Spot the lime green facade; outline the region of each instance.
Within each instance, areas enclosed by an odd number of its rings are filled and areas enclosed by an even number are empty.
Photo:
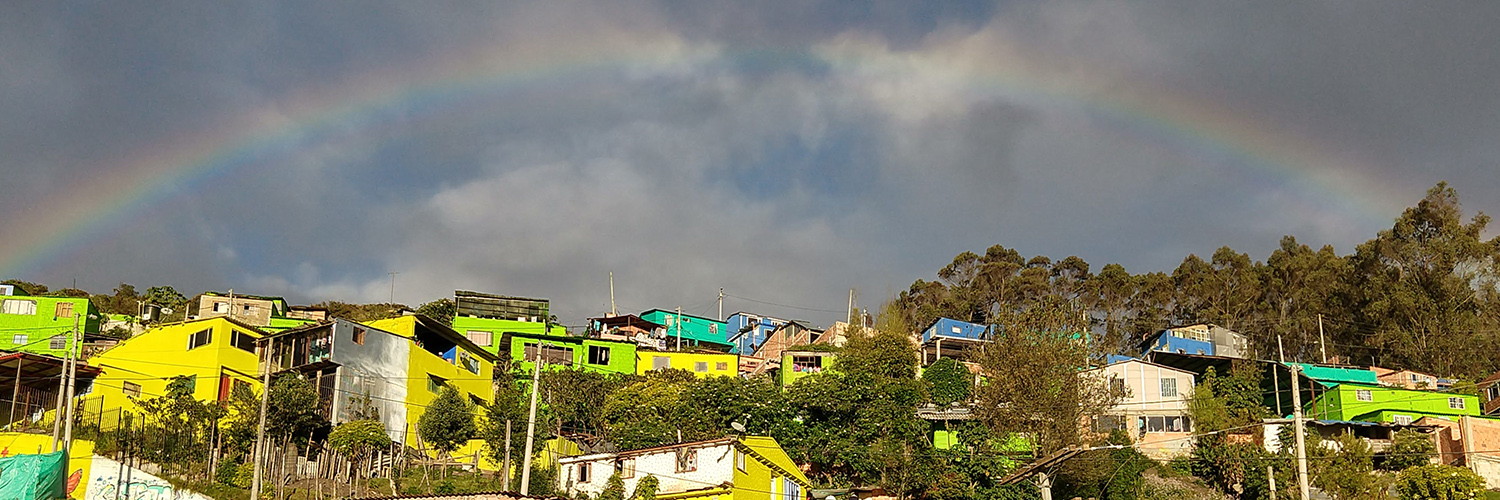
[[[1307,407],[1308,417],[1319,420],[1362,421],[1400,423],[1409,423],[1425,416],[1454,420],[1462,416],[1479,416],[1481,412],[1480,402],[1477,396],[1456,393],[1414,390],[1370,384],[1341,383],[1328,388],[1326,392],[1319,394]]]
[[[544,335],[512,334],[509,355],[513,361],[513,366],[528,372],[534,368],[527,354],[540,348],[547,363],[545,369],[578,369],[606,373],[636,374],[637,347],[635,343],[578,337],[560,337]]]
[[[829,352],[797,351],[787,351],[782,354],[781,365],[777,377],[779,383],[783,386],[789,385],[801,379],[811,375],[834,369],[835,353]]]
[[[86,336],[99,333],[102,315],[87,298],[48,297],[13,295],[0,296],[0,350],[25,352],[63,357],[73,343],[73,334],[75,327]]]
[[[465,336],[477,345],[499,356],[503,356],[501,340],[505,334],[523,334],[539,336],[566,337],[566,330],[560,326],[539,322],[459,316],[452,319],[452,328]]]

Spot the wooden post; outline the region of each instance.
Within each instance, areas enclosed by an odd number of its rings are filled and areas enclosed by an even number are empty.
[[[10,416],[7,425],[12,432],[16,430],[14,424],[15,420],[14,415],[15,415],[16,403],[19,398],[19,385],[21,379],[22,367],[25,361],[24,354],[17,358],[18,364],[16,372],[16,378],[14,383],[13,392],[10,408]]]

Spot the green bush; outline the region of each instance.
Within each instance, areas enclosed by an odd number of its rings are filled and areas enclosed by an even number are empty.
[[[1402,500],[1474,500],[1485,492],[1485,481],[1472,471],[1466,468],[1440,464],[1430,464],[1406,469],[1397,474],[1395,489]]]

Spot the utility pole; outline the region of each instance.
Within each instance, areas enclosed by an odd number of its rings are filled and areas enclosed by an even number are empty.
[[[69,346],[69,351],[74,357],[68,372],[66,410],[66,420],[63,425],[64,427],[62,445],[62,449],[66,452],[71,449],[72,429],[75,418],[76,404],[74,400],[76,389],[76,374],[79,361],[80,348],[79,336],[80,338],[79,315],[75,311],[74,316],[75,322],[72,341]]]
[[[1271,464],[1266,466],[1269,485],[1269,500],[1276,500],[1277,493],[1276,482],[1274,474],[1274,468]]]
[[[66,417],[66,395],[68,388],[68,373],[73,361],[73,354],[70,350],[64,354],[62,368],[59,374],[59,388],[57,393],[52,434],[53,441],[52,452],[56,451],[61,448],[62,428],[63,421]],[[75,333],[77,329],[77,316],[75,312]]]
[[[389,304],[395,304],[394,299],[394,287],[396,275],[400,273],[397,272],[390,272],[389,275],[391,276],[390,285],[390,295]]]
[[[544,361],[542,355],[542,349],[546,344],[539,343],[537,347],[536,356],[534,360],[534,365],[528,422],[525,452],[523,459],[520,493],[523,497],[529,494],[529,485],[532,457],[537,399],[537,395],[539,391],[539,378],[540,370]]]
[[[724,295],[723,288],[721,287],[719,288],[718,303],[718,314],[717,321],[724,321],[723,312],[723,303]]]
[[[682,319],[681,307],[678,307],[676,311],[677,311],[677,315],[675,320],[676,326],[676,351],[680,352],[681,348],[681,334],[683,318]]]
[[[1052,500],[1051,477],[1044,471],[1037,474],[1037,485],[1040,491],[1042,500]]]
[[[613,274],[610,270],[609,275],[610,306],[611,317],[617,316],[617,312],[616,307]]]
[[[853,311],[854,303],[854,290],[852,287],[849,293],[849,299],[847,313],[847,317],[850,325],[852,326],[854,323],[854,315]]]
[[[1308,479],[1308,466],[1304,431],[1303,412],[1300,394],[1300,382],[1301,365],[1288,365],[1291,370],[1294,418],[1293,419],[1294,426],[1300,500],[1309,500],[1310,494]]]
[[[264,459],[264,445],[267,409],[270,389],[270,377],[273,353],[274,339],[267,339],[267,345],[265,351],[265,360],[263,366],[263,387],[260,408],[259,425],[254,453],[254,462],[252,482],[250,492],[250,499],[259,500],[262,486],[262,470]]]
[[[1324,338],[1324,333],[1322,315],[1318,313],[1318,323],[1320,342],[1321,355],[1323,364],[1328,364],[1328,359],[1326,349],[1326,344]]]
[[[509,419],[506,420],[505,448],[505,453],[503,463],[503,473],[504,477],[502,490],[507,492],[511,491],[511,479],[512,475],[511,468],[511,445],[512,441],[511,437],[512,421]]]

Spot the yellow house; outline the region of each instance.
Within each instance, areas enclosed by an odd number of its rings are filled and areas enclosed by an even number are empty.
[[[657,498],[665,500],[690,499],[719,500],[780,500],[805,498],[812,485],[808,479],[772,437],[749,436],[679,444],[637,450],[570,457],[559,460],[559,490],[570,497],[582,492],[596,498],[606,486],[611,475],[619,472],[627,493],[634,491],[639,481],[649,475],[659,480]]]
[[[140,412],[133,398],[146,399],[164,395],[168,383],[177,376],[189,376],[194,382],[194,396],[201,401],[223,401],[229,398],[235,385],[259,390],[259,359],[256,353],[257,341],[265,334],[253,326],[223,317],[216,317],[154,327],[87,360],[89,364],[102,369],[104,373],[95,380],[90,391],[79,399],[79,406],[91,412],[102,411],[108,419],[113,410]]]
[[[422,315],[412,315],[367,322],[369,326],[410,339],[412,347],[407,358],[406,393],[405,403],[406,415],[406,432],[411,436],[416,436],[416,425],[424,411],[445,387],[452,387],[475,404],[488,404],[494,400],[493,372],[498,356],[475,344],[465,336],[440,322]],[[466,447],[454,452],[455,456],[474,453]],[[414,446],[417,440],[413,437],[407,443]]]
[[[668,369],[681,369],[689,371],[700,377],[717,376],[737,376],[739,368],[739,360],[736,354],[712,352],[683,352],[638,350],[636,367],[637,373],[643,375],[650,371]]]

